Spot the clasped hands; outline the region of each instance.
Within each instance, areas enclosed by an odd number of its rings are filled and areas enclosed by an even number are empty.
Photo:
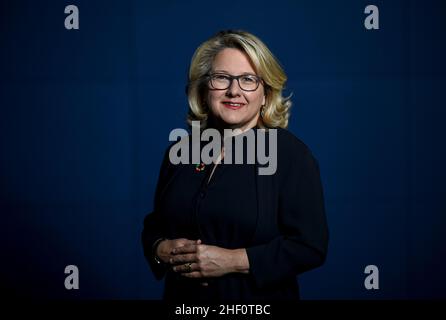
[[[203,244],[201,240],[193,240],[182,238],[177,239],[167,239],[162,241],[158,246],[156,252],[157,256],[165,263],[170,265],[173,271],[185,277],[192,278],[200,278],[219,277],[232,272],[248,273],[249,269],[249,262],[245,249],[227,249],[216,246]],[[202,284],[207,286],[207,283]]]

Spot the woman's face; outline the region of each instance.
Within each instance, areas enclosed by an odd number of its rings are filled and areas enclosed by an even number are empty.
[[[209,86],[207,97],[207,101],[210,108],[213,119],[219,127],[226,128],[246,130],[255,126],[260,115],[261,106],[265,104],[265,97],[263,84],[261,82],[255,91],[243,91],[235,78],[228,89],[222,90],[213,89]],[[226,48],[219,52],[214,59],[211,73],[219,73],[233,76],[237,76],[245,74],[256,75],[254,70],[247,55],[238,49]]]

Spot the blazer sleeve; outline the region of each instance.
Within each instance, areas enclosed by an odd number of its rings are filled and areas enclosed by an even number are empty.
[[[166,151],[164,155],[159,174],[154,199],[153,210],[151,213],[147,214],[144,220],[144,225],[141,237],[144,254],[154,275],[157,280],[161,280],[164,276],[167,270],[166,266],[157,262],[154,258],[153,250],[153,245],[157,240],[166,236],[166,230],[163,218],[159,208],[160,198],[162,191],[166,185],[170,174],[172,165],[169,160],[168,153],[169,155],[170,146]]]
[[[260,288],[278,284],[289,279],[294,276],[322,265],[326,258],[328,243],[328,229],[326,219],[322,187],[318,163],[308,148],[297,150],[294,147],[292,161],[281,174],[285,176],[279,190],[278,224],[281,235],[267,243],[247,248],[247,253],[250,266],[250,272],[256,284]]]

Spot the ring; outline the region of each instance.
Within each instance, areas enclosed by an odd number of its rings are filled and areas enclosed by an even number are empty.
[[[186,264],[187,268],[187,272],[191,272],[192,270],[191,263],[188,263]]]

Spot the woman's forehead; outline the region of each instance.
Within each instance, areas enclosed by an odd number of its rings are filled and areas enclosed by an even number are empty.
[[[227,48],[219,52],[215,57],[212,66],[214,71],[224,72],[232,74],[234,73],[238,74],[249,73],[255,73],[255,70],[250,60],[248,55],[239,49]]]

